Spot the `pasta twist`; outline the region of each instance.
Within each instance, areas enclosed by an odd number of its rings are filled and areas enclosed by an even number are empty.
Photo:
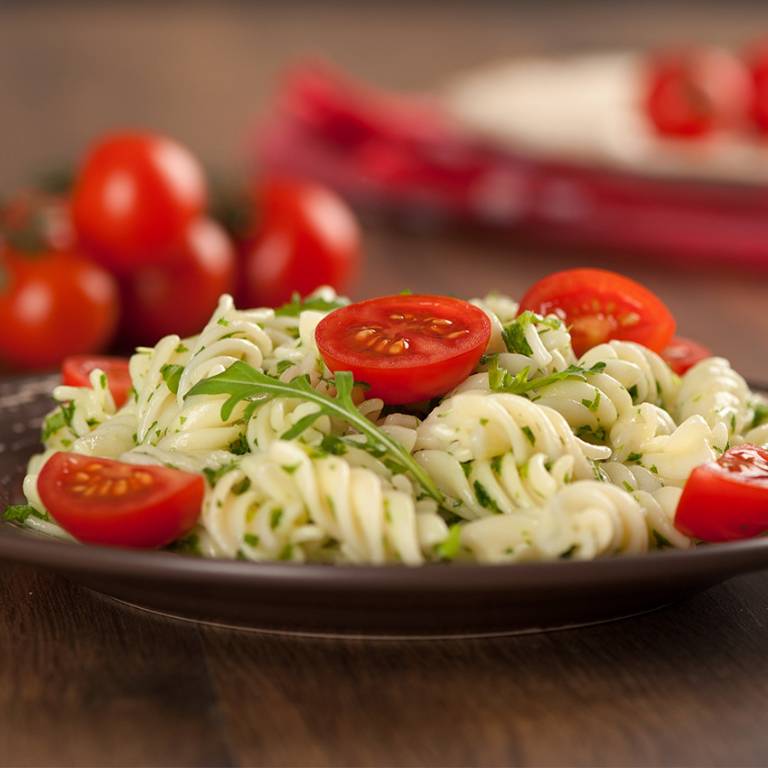
[[[397,489],[369,470],[354,466],[339,456],[312,458],[296,443],[275,441],[265,452],[244,458],[236,471],[225,474],[208,496],[204,505],[203,524],[218,550],[231,558],[239,552],[248,559],[306,559],[311,551],[314,559],[322,559],[322,549],[347,562],[380,564],[392,560],[411,565],[420,564],[447,535],[447,527],[432,506],[420,507],[411,494]]]
[[[729,436],[741,434],[751,422],[753,417],[752,396],[744,379],[732,369],[728,361],[717,356],[700,361],[683,375],[680,389],[674,402],[673,415],[681,422],[693,415],[700,415],[714,431],[722,424],[725,429],[718,432],[719,439],[717,447],[720,451],[725,450]]]
[[[461,531],[461,544],[465,551],[481,562],[516,562],[528,560],[551,560],[566,556],[575,559],[586,560],[601,556],[624,553],[639,553],[648,550],[649,543],[645,512],[638,502],[627,492],[607,483],[585,480],[567,485],[550,498],[543,506],[509,515],[497,515],[468,523]]]
[[[446,451],[461,463],[477,459],[486,461],[511,452],[518,466],[527,462],[538,452],[549,460],[555,460],[567,454],[573,458],[573,473],[576,478],[593,477],[592,461],[610,458],[610,449],[604,446],[590,445],[574,435],[564,418],[556,411],[517,395],[502,393],[465,392],[446,399],[418,427],[416,449]]]

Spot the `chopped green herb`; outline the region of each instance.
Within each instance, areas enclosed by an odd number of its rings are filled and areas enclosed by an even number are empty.
[[[736,414],[732,412],[730,419],[730,428],[732,433],[736,433]]]
[[[275,316],[284,316],[297,317],[302,312],[306,310],[312,310],[324,312],[330,311],[345,306],[346,302],[340,301],[328,301],[318,296],[311,296],[302,301],[301,297],[298,293],[294,293],[290,302],[276,309]]]
[[[572,545],[571,547],[560,555],[560,559],[571,559],[577,548],[577,545]]]
[[[443,497],[430,476],[414,459],[408,450],[395,439],[381,430],[360,412],[352,399],[351,394],[355,383],[351,373],[344,371],[337,372],[334,382],[337,394],[335,398],[320,393],[312,387],[307,376],[300,376],[289,382],[283,382],[259,371],[241,361],[234,363],[225,371],[211,378],[199,381],[186,396],[201,394],[225,394],[229,395],[221,410],[221,418],[226,422],[237,404],[243,400],[259,396],[266,398],[280,397],[304,400],[319,405],[316,417],[325,414],[343,420],[366,437],[366,442],[360,446],[371,453],[379,452],[386,455],[404,471],[409,472],[432,498],[442,503]],[[284,439],[293,439],[311,424],[304,418],[285,434]]]
[[[768,403],[758,402],[754,406],[754,416],[751,424],[751,428],[754,428],[768,422]]]
[[[42,520],[48,520],[48,517],[29,504],[24,504],[20,505],[11,505],[7,506],[3,514],[3,519],[7,522],[11,522],[24,524],[29,517],[35,517]]]
[[[172,394],[177,394],[181,376],[182,376],[185,367],[175,364],[166,364],[161,367],[160,372],[163,379],[167,387]]]
[[[450,527],[447,537],[436,547],[436,553],[439,559],[449,561],[454,559],[459,553],[461,545],[461,535],[462,525],[458,523]]]
[[[230,443],[227,450],[236,455],[244,455],[250,452],[250,448],[245,434],[240,434],[237,439]]]
[[[202,472],[211,487],[215,486],[216,484],[223,476],[237,467],[236,463],[232,462],[215,469],[207,467],[203,468]]]
[[[75,406],[74,402],[68,402],[63,404],[46,417],[43,424],[42,441],[44,442],[64,427],[71,427],[75,410]]]
[[[658,474],[658,469],[656,465],[652,465],[650,468],[650,472],[651,472],[654,474]]]
[[[232,492],[236,495],[241,495],[250,489],[251,485],[251,481],[249,477],[244,477],[232,486]]]
[[[86,421],[87,426],[93,429],[94,428],[101,424],[100,420],[96,418],[88,418]]]
[[[486,426],[489,422],[488,418],[483,417],[481,418],[480,418],[479,422],[481,426]]]
[[[595,395],[593,400],[582,399],[581,403],[591,411],[596,412],[599,406],[601,398],[601,391],[595,388]]]
[[[189,348],[183,343],[179,343],[174,350],[176,354],[181,354],[185,353],[189,351]]]
[[[108,380],[106,374],[102,372],[99,377],[99,381],[101,389],[106,390],[108,387]]]
[[[246,544],[251,547],[258,547],[260,543],[260,537],[252,533],[244,533],[243,539]]]
[[[281,551],[278,557],[279,560],[284,561],[291,560],[293,556],[293,544],[286,544]]]
[[[634,403],[635,402],[636,402],[639,396],[638,389],[637,385],[634,385],[628,389],[628,391]]]
[[[633,452],[628,455],[626,459],[627,463],[638,463],[642,460],[643,454],[637,452]]]
[[[668,548],[672,546],[668,539],[658,532],[659,531],[654,530],[653,533],[655,543],[657,548]]]
[[[605,428],[601,426],[594,428],[589,425],[582,425],[576,429],[576,435],[581,439],[591,443],[601,443],[605,441],[606,437],[606,432]]]
[[[496,456],[491,459],[491,468],[494,473],[498,475],[501,474],[503,456]]]
[[[534,445],[536,444],[536,439],[534,434],[532,430],[529,426],[525,425],[520,429],[524,433],[531,444]]]
[[[473,462],[471,461],[461,462],[460,465],[465,477],[469,478],[472,468]]]
[[[479,481],[475,480],[473,485],[475,496],[478,502],[483,508],[491,510],[494,514],[501,514],[501,511],[496,503],[487,490]]]
[[[227,320],[223,317],[222,317],[217,320],[217,324],[221,326],[227,327],[231,323]]]
[[[292,465],[281,465],[282,470],[291,475],[297,471],[301,465],[299,463]]]
[[[525,394],[531,391],[540,389],[562,380],[571,379],[586,381],[588,376],[602,373],[606,366],[605,362],[598,362],[589,369],[573,364],[562,371],[531,379],[528,378],[529,368],[525,368],[517,374],[513,375],[499,366],[498,360],[493,360],[489,369],[489,385],[493,391],[517,394]]]
[[[270,518],[270,527],[272,530],[276,529],[279,525],[282,519],[284,512],[282,508],[276,508],[271,511]]]
[[[192,533],[174,542],[167,547],[168,550],[179,554],[185,555],[202,556],[199,537],[196,533]]]
[[[627,492],[632,493],[636,490],[629,482],[625,480],[625,481],[622,482],[622,485]]]

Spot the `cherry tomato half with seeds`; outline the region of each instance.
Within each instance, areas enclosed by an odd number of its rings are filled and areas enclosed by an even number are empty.
[[[676,374],[682,375],[689,369],[702,360],[709,357],[713,354],[709,348],[695,341],[682,337],[674,337],[665,349],[661,352],[662,357]]]
[[[687,535],[704,541],[715,542],[751,538],[768,532],[768,450],[753,445],[745,444],[728,449],[717,461],[702,465],[693,470],[686,484],[676,510],[675,526]]]
[[[40,498],[50,514],[61,527],[77,539],[86,543],[137,548],[158,548],[169,544],[187,533],[199,519],[205,488],[202,476],[160,466],[138,465],[73,453],[57,452],[50,457],[41,471],[38,480]]]
[[[186,226],[205,209],[207,194],[202,167],[187,149],[169,138],[147,133],[126,133],[106,136],[91,148],[79,173],[72,198],[72,213],[79,240],[93,257],[115,272],[128,274],[138,267],[165,262],[171,255],[171,250],[183,236]]]
[[[333,311],[320,322],[316,331],[316,342],[326,364],[332,371],[351,371],[356,381],[367,383],[370,387],[368,397],[378,397],[390,404],[404,404],[427,400],[450,391],[472,372],[487,347],[491,331],[490,321],[483,311],[465,301],[441,296],[419,295],[396,295],[359,302]]]
[[[668,345],[675,331],[676,323],[670,311],[658,297],[642,285],[622,275],[605,270],[584,268],[563,271],[549,275],[533,285],[525,294],[520,304],[520,311],[531,310],[542,315],[555,314],[564,319],[569,326],[575,352],[579,356],[595,345],[614,339],[633,341],[659,353]]]
[[[66,358],[62,365],[62,381],[64,385],[79,387],[90,386],[90,374],[96,369],[101,370],[107,377],[108,386],[116,406],[120,408],[127,400],[132,385],[130,376],[128,359],[119,357],[106,356],[78,355]]]
[[[344,292],[358,273],[361,259],[360,231],[355,216],[347,204],[332,190],[311,182],[277,178],[267,180],[257,194],[257,205],[261,211],[260,222],[253,237],[245,247],[245,269],[248,303],[252,306],[278,306],[289,301],[294,293],[305,296],[323,285],[329,285],[339,292]]]
[[[111,275],[98,265],[74,253],[51,251],[23,254],[6,249],[0,256],[0,328],[7,329],[0,334],[0,362],[18,370],[43,370],[57,367],[68,355],[99,352],[111,341],[117,322],[119,302],[117,286]]]

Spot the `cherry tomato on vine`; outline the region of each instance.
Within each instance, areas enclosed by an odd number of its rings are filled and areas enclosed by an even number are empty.
[[[645,80],[644,105],[647,115],[655,129],[662,136],[693,139],[708,136],[718,129],[739,127],[747,119],[752,89],[748,71],[739,58],[722,49],[711,48],[698,50],[666,53],[657,56],[649,62]]]
[[[258,195],[261,213],[260,221],[253,238],[246,246],[245,267],[248,303],[253,306],[277,306],[287,302],[296,291],[303,296],[323,285],[329,285],[341,292],[345,291],[358,272],[361,259],[360,231],[355,216],[344,201],[334,192],[315,183],[285,179],[272,179],[265,182]]]
[[[112,338],[117,323],[119,295],[114,279],[100,266],[73,253],[50,251],[24,254],[6,249],[0,256],[0,328],[6,329],[0,334],[0,360],[10,367],[18,369],[39,370],[56,367],[69,355],[101,351]]]
[[[693,470],[686,484],[678,505],[675,518],[675,526],[687,535],[709,542],[724,541],[754,537],[768,532],[768,450],[753,445],[745,444],[730,448],[716,461],[702,465]]]
[[[122,282],[123,315],[122,334],[124,338],[136,343],[151,344],[163,336],[174,333],[183,337],[199,333],[213,312],[221,294],[233,291],[235,279],[236,258],[233,246],[225,231],[212,219],[200,218],[188,225],[181,243],[173,252],[173,260],[168,264],[142,268]]]
[[[695,341],[681,337],[674,337],[665,349],[662,351],[661,356],[675,372],[681,375],[700,361],[712,355],[711,350],[705,346]]]
[[[656,352],[661,352],[671,340],[676,326],[674,318],[669,310],[657,296],[640,284],[619,274],[604,270],[584,268],[563,271],[549,275],[533,285],[526,293],[520,304],[520,310],[531,310],[540,314],[557,314],[569,324],[575,353],[581,355],[592,347],[613,339],[629,340],[642,344]]]
[[[147,133],[126,133],[106,136],[90,149],[78,176],[72,198],[73,217],[79,239],[93,256],[106,266],[120,273],[130,273],[138,267],[165,261],[182,236],[188,224],[202,213],[206,204],[206,186],[201,166],[188,150],[169,138]]]
[[[131,386],[131,382],[128,359],[119,357],[86,355],[77,355],[66,358],[62,365],[62,381],[64,385],[80,387],[90,386],[90,375],[96,368],[106,374],[109,388],[116,406],[120,407],[127,401]]]
[[[491,330],[490,322],[484,312],[465,301],[441,296],[415,295],[397,295],[362,301],[333,311],[322,320],[316,329],[316,342],[326,364],[332,371],[351,371],[356,381],[369,384],[368,397],[379,397],[389,404],[403,404],[427,400],[446,393],[467,377],[477,364],[489,341]]]
[[[43,504],[58,524],[78,540],[87,543],[138,548],[155,548],[167,545],[185,534],[195,525],[200,514],[205,489],[202,476],[160,466],[135,465],[103,458],[63,452],[52,454],[41,471],[38,480],[38,490]]]

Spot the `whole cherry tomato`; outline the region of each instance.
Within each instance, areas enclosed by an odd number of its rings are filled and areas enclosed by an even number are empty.
[[[152,344],[165,335],[174,333],[183,337],[199,333],[215,309],[220,295],[234,290],[236,259],[233,246],[225,231],[212,219],[200,218],[188,225],[181,241],[172,253],[172,261],[166,265],[150,266],[137,271],[121,283],[124,311],[121,328],[123,338],[135,343]]]
[[[581,268],[550,274],[530,287],[519,304],[521,310],[531,310],[540,314],[557,314],[565,319],[570,329],[574,349],[579,356],[592,347],[612,339],[621,339],[637,342],[659,353],[666,347],[674,334],[676,323],[670,311],[656,295],[640,284],[620,274],[600,269]]]
[[[76,240],[68,203],[64,198],[30,189],[19,192],[0,206],[0,240],[13,249],[27,251],[40,251],[48,249],[64,251],[74,249]]]
[[[79,239],[94,257],[115,272],[129,273],[140,267],[168,260],[174,247],[182,237],[188,224],[202,213],[206,204],[206,186],[201,166],[188,150],[169,138],[147,133],[126,133],[106,136],[90,150],[77,178],[72,201],[73,218]]]
[[[20,369],[44,369],[56,367],[68,355],[100,351],[110,342],[117,323],[119,298],[116,284],[111,275],[98,265],[74,253],[51,251],[23,254],[6,248],[0,259],[0,360],[10,367]]]
[[[294,292],[305,296],[322,285],[329,285],[342,293],[358,273],[361,257],[360,232],[354,215],[345,202],[331,190],[313,183],[286,179],[271,179],[264,184],[260,193],[261,217],[258,229],[246,250],[246,269],[247,300],[251,306],[277,306],[289,301]]]
[[[698,138],[707,136],[719,129],[738,128],[747,120],[752,89],[748,70],[741,60],[728,52],[717,48],[707,49],[660,54],[649,62],[644,87],[643,101],[649,119],[660,135],[681,138]]]
[[[50,514],[63,528],[80,541],[96,544],[137,548],[156,548],[169,544],[189,531],[199,518],[205,489],[203,476],[161,466],[144,466],[73,453],[59,452],[52,455],[41,471],[38,480],[40,497]]]
[[[396,295],[363,301],[337,309],[321,320],[316,331],[317,345],[327,366],[333,371],[351,371],[356,381],[368,383],[368,396],[379,397],[389,404],[405,404],[429,399],[446,393],[466,378],[476,366],[488,343],[491,331],[490,321],[483,311],[465,301],[442,296],[412,295]]]

